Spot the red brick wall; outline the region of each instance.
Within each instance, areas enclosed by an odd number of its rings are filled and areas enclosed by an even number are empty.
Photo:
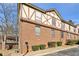
[[[25,47],[27,47],[25,43],[26,42],[28,42],[29,48],[29,52],[32,51],[32,47],[33,45],[46,44],[46,47],[48,47],[47,44],[48,42],[55,41],[62,41],[64,46],[64,43],[65,45],[68,35],[65,31],[64,33],[64,37],[62,39],[61,36],[61,31],[57,30],[55,30],[55,36],[54,38],[51,34],[51,30],[52,29],[41,26],[40,29],[41,27],[41,33],[40,37],[36,37],[35,32],[35,24],[33,24],[25,22],[21,22],[20,25],[20,49],[21,53],[25,53],[27,50],[27,48]],[[74,38],[74,35],[72,35],[72,38]]]
[[[50,29],[49,28],[41,27],[41,34],[39,38],[37,36],[36,38],[35,31],[35,25],[34,24],[26,23],[22,22],[24,23],[21,23],[22,28],[21,29],[22,33],[21,31],[21,48],[22,50],[20,51],[25,52],[27,48],[26,47],[25,42],[28,42],[29,46],[29,50],[31,51],[31,46],[33,45],[46,44],[47,44],[48,41],[52,41],[51,37],[50,33],[51,35]]]
[[[2,49],[2,44],[0,42],[0,49]]]

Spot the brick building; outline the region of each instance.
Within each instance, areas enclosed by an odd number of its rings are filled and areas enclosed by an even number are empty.
[[[64,43],[61,45],[65,45],[66,41],[66,40],[73,39],[71,40],[75,39],[75,40],[79,38],[79,33],[78,26],[75,25],[67,21],[63,20],[63,19],[60,15],[57,10],[53,9],[46,10],[46,11],[42,9],[37,7],[37,6],[30,4],[23,3],[19,4],[19,30],[20,28],[19,33],[19,38],[20,38],[19,42],[19,46],[21,53],[25,53],[27,50],[27,46],[28,44],[29,52],[32,51],[32,46],[41,44],[45,44],[47,49],[48,47],[47,43],[50,42],[58,41],[62,41]]]

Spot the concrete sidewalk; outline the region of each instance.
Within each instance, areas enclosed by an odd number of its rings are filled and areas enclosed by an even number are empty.
[[[24,56],[42,56],[47,54],[54,53],[64,50],[74,48],[79,46],[79,45],[69,46],[65,45],[67,46],[63,46],[54,48],[43,49],[45,50],[33,51],[28,53]]]

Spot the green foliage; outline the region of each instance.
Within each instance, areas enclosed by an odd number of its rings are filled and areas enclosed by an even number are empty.
[[[56,42],[48,42],[48,46],[49,48],[54,47],[56,47]]]
[[[38,45],[32,46],[32,51],[42,50],[45,49],[46,45],[44,44],[40,44],[42,45]]]
[[[41,44],[43,45],[40,45],[40,50],[41,50],[45,49],[46,45],[45,44]]]
[[[67,40],[66,46],[67,45],[73,45],[78,43],[78,40]]]
[[[37,46],[32,46],[32,50],[35,51],[39,50],[40,49],[39,45],[35,45]]]
[[[0,56],[3,56],[2,52],[1,54],[0,52]]]
[[[58,43],[57,41],[57,46],[62,46],[62,42],[60,40]]]
[[[79,40],[78,38],[76,44],[78,44],[79,46]]]

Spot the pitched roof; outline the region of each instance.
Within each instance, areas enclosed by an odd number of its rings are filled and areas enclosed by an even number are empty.
[[[48,12],[50,12],[55,11],[57,15],[60,19],[61,21],[70,25],[76,27],[76,25],[70,23],[70,22],[63,20],[63,18],[58,11],[54,8],[50,9],[45,11]]]
[[[54,11],[60,19],[63,19],[59,12],[58,13],[57,9],[53,8],[46,10],[46,12],[50,12]]]
[[[61,21],[70,25],[74,27],[76,27],[76,25],[72,24],[69,22],[64,20],[63,18],[58,11],[54,8],[48,10],[44,10],[41,8],[37,7],[37,6],[30,3],[21,3],[28,6],[34,9],[46,14],[46,12],[50,12],[55,11],[57,15],[60,19]]]
[[[30,3],[21,3],[30,7],[43,13],[45,13],[45,10],[42,9],[38,7],[37,6]]]

